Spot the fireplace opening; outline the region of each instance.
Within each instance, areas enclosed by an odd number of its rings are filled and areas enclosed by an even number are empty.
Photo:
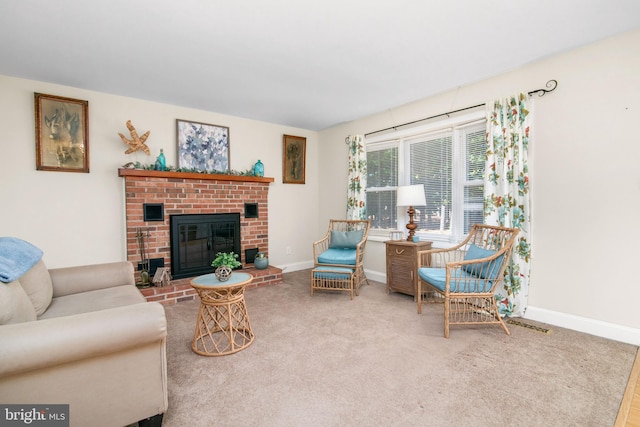
[[[172,276],[176,279],[196,276],[214,272],[215,268],[210,265],[218,252],[234,252],[238,255],[241,262],[240,241],[240,213],[222,213],[220,214],[187,214],[170,216],[170,228],[171,262]]]

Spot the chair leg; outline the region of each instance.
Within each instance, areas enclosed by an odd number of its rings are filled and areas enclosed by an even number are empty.
[[[358,268],[354,268],[354,285],[359,291],[359,289],[362,284],[362,282],[365,282],[368,286],[369,284],[368,279],[367,279],[363,269],[362,267]]]
[[[510,336],[511,335],[509,330],[508,329],[505,323],[502,319],[500,319],[500,323],[506,333],[506,334]]]
[[[368,281],[364,272],[364,268],[362,266],[360,267],[362,278],[364,279],[362,279],[367,285],[371,285],[370,284]]]
[[[364,271],[362,267],[357,267],[353,269],[354,273],[354,278],[355,282],[358,287],[361,286],[362,282],[368,282],[365,275],[364,276]]]
[[[449,338],[449,323],[450,305],[450,301],[449,297],[445,296],[444,305],[444,336],[445,338]]]
[[[500,323],[500,324],[506,333],[506,334],[510,336],[511,335],[509,330],[499,313],[497,305],[495,301],[492,301],[492,303],[494,311],[496,318]]]
[[[417,313],[420,314],[422,313],[422,285],[420,280],[418,280],[416,300],[417,300]]]
[[[356,297],[357,296],[359,296],[359,292],[360,284],[357,280],[357,277],[354,272],[351,279],[352,281],[352,288],[354,288]]]
[[[353,300],[354,294],[354,290],[356,295],[358,295],[358,290],[357,285],[354,281],[355,277],[355,273],[351,273],[349,277],[349,289],[350,299]]]

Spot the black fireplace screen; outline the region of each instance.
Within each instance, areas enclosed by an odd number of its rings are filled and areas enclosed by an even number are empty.
[[[225,213],[223,214],[197,214],[171,215],[170,219],[171,233],[170,239],[171,249],[171,265],[173,278],[183,278],[196,276],[213,272],[212,261],[218,252],[236,252],[241,262],[240,241],[240,213]]]

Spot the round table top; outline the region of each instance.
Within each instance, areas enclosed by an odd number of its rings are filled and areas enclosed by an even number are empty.
[[[246,284],[250,282],[253,278],[252,274],[247,273],[234,271],[231,275],[228,280],[224,281],[219,281],[213,272],[212,273],[196,277],[191,280],[191,285],[199,287],[218,287],[237,286]]]

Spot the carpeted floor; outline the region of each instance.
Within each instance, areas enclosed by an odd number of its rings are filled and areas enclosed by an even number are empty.
[[[387,295],[384,284],[375,282],[361,288],[360,295],[351,301],[346,293],[318,292],[311,298],[309,291],[309,270],[284,274],[284,284],[247,290],[245,295],[255,339],[250,347],[233,355],[218,357],[199,356],[192,352],[191,347],[199,300],[166,307],[168,322],[168,371],[169,407],[162,424],[166,427],[203,426],[580,426],[613,426],[637,350],[635,346],[528,321],[518,320],[531,326],[550,329],[550,334],[520,325],[509,325],[512,335],[508,336],[497,326],[473,327],[453,327],[449,340],[442,336],[442,304],[430,304],[418,315],[412,297],[394,293]]]

